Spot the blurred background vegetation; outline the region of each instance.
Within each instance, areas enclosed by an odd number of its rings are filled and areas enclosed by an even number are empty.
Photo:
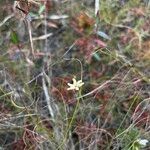
[[[16,1],[8,0],[0,0],[0,149],[13,150],[80,150],[84,149],[91,150],[131,150],[150,149],[150,143],[144,146],[140,145],[136,139],[145,139],[150,140],[150,61],[150,0],[75,0],[20,0]],[[72,79],[81,80],[85,83],[79,91],[67,91],[68,83],[72,83]]]

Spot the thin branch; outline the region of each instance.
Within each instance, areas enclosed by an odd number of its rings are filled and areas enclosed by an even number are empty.
[[[7,21],[13,17],[14,17],[14,14],[8,16],[1,22],[0,23],[0,27],[4,25]]]

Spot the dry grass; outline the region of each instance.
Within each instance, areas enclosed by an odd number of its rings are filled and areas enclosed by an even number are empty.
[[[51,1],[41,0],[19,1],[14,2],[7,0],[4,2],[0,2],[0,7],[1,11],[0,16],[0,71],[0,149],[13,150],[74,150],[138,150],[142,149],[146,150],[150,149],[150,141],[145,147],[136,142],[140,139],[150,140],[150,113],[149,109],[150,105],[150,78],[150,60],[149,62],[150,36],[149,22],[150,16],[149,1],[131,0],[127,1],[121,0],[109,1],[111,0],[83,0],[79,1],[67,0],[58,1],[60,0]],[[67,83],[71,83],[73,77],[77,80],[82,80],[84,84],[79,91],[73,90],[67,90],[68,86]]]

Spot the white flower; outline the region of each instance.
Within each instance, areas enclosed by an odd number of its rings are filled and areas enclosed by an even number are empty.
[[[136,141],[142,146],[146,146],[149,141],[146,139],[137,139]]]
[[[76,81],[76,79],[74,78],[72,79],[73,83],[74,84],[68,83],[69,88],[66,89],[69,90],[77,90],[78,91],[80,87],[83,87],[81,86],[85,84],[81,81],[83,80]]]

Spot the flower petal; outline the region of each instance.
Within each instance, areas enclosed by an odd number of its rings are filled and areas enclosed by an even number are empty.
[[[72,79],[73,81],[74,86],[77,82],[75,78]]]
[[[80,87],[75,87],[75,91],[76,89],[78,92],[79,88]]]
[[[68,83],[66,84],[70,87],[68,88],[66,89],[68,90],[79,90],[79,88],[85,83],[81,81],[83,80],[76,81],[76,79],[74,78],[72,79],[73,83],[74,84]]]

